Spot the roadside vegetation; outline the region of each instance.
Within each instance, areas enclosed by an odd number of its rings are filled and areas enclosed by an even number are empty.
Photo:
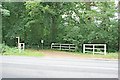
[[[73,44],[77,45],[78,49],[78,50],[82,51],[82,45],[85,43],[95,43],[99,44],[102,43],[107,44],[107,48],[109,52],[114,52],[118,51],[118,24],[117,15],[114,14],[118,11],[115,8],[116,6],[114,2],[100,2],[102,3],[95,2],[91,2],[75,3],[77,2],[70,3],[66,3],[58,2],[54,3],[50,2],[51,3],[41,2],[28,1],[26,2],[13,2],[15,3],[4,2],[2,8],[10,11],[10,16],[4,16],[3,14],[2,21],[3,28],[2,28],[3,35],[2,39],[5,44],[10,46],[12,47],[16,46],[17,41],[16,37],[20,37],[20,41],[25,43],[27,48],[42,48],[41,40],[44,40],[44,48],[50,48],[51,43]]]
[[[36,51],[42,49],[44,44],[44,49],[50,49],[51,42],[52,43],[56,43],[75,44],[77,47],[77,52],[68,52],[64,54],[67,54],[76,55],[76,56],[92,58],[104,58],[117,59],[118,57],[118,53],[116,52],[120,51],[118,48],[120,44],[118,43],[120,38],[118,39],[119,34],[118,33],[118,22],[117,15],[115,15],[117,11],[116,6],[114,2],[100,2],[102,3],[94,2],[86,2],[79,3],[74,2],[72,3],[56,2],[57,3],[48,2],[50,3],[42,2],[26,1],[28,2],[3,2],[0,8],[2,9],[2,30],[3,34],[2,35],[2,41],[5,45],[4,44],[2,48],[0,48],[2,53],[1,55],[7,55],[28,56],[43,56],[45,55],[40,52],[42,51]],[[84,43],[94,43],[101,44],[99,43],[106,44],[107,44],[107,52],[109,52],[107,55],[103,55],[97,54],[94,55],[91,53],[82,54],[82,48]],[[25,43],[25,47],[27,48],[24,52],[20,53],[16,47],[17,47],[17,41],[16,37],[20,37],[20,43]],[[41,40],[45,41],[43,42],[45,43],[41,44]],[[7,45],[9,46],[4,46]]]
[[[91,53],[78,53],[75,55],[77,55],[83,58],[98,58],[111,59],[118,59],[118,53],[117,52],[115,53],[107,53],[106,55],[100,54],[94,54],[94,55]]]
[[[45,53],[45,57],[47,54],[47,56],[60,57],[69,57],[82,58],[87,58],[85,59],[89,58],[102,59],[118,59],[118,52],[108,53],[106,55],[100,54],[94,54],[93,56],[93,53],[89,53],[75,52],[62,51],[56,50],[52,50],[46,49],[48,50],[40,50],[40,52]]]
[[[29,56],[40,57],[45,55],[35,50],[28,49],[24,51],[23,51],[20,53],[18,49],[15,47],[16,48],[12,48],[8,46],[2,45],[2,50],[0,55],[1,55],[5,56],[3,55],[10,56]]]
[[[47,49],[41,50],[29,49],[25,49],[25,51],[22,51],[20,54],[19,51],[17,48],[18,47],[14,47],[12,48],[8,46],[2,45],[0,45],[1,48],[2,46],[1,53],[0,55],[7,56],[29,56],[33,57],[31,56],[36,57],[50,56],[50,54],[53,58],[54,56],[57,57],[69,57],[84,58],[94,58],[98,59],[96,58],[110,59],[118,59],[118,53],[117,52],[111,53],[107,53],[107,55],[99,54],[95,54],[93,55],[92,53],[88,53],[76,52],[65,51],[53,50]]]

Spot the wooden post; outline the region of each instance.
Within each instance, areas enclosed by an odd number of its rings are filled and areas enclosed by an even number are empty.
[[[51,45],[51,50],[52,48],[53,42]]]
[[[19,53],[21,53],[21,43],[19,43],[18,50],[19,48]]]
[[[95,45],[93,43],[93,54],[94,56],[95,49]]]
[[[85,53],[85,44],[83,44],[83,53]]]
[[[60,45],[60,50],[62,50],[61,43]]]
[[[25,46],[25,44],[23,43],[19,43],[19,47],[18,50],[19,48],[19,52],[20,54],[23,50],[24,52]]]
[[[70,43],[69,45],[69,52],[70,50]]]
[[[104,55],[106,55],[106,43],[104,46]]]

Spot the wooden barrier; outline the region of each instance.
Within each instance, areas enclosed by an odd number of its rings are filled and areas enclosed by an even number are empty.
[[[90,52],[94,53],[92,54],[94,55],[96,53],[102,54],[106,55],[106,44],[83,44],[83,53]]]
[[[56,43],[52,43],[51,45],[51,49],[66,50],[71,51],[75,51],[76,49],[76,45],[74,44],[62,44]]]

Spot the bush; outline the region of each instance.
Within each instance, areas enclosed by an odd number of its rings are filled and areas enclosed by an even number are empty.
[[[6,45],[2,44],[0,44],[0,52],[2,55],[13,54],[17,53],[18,51],[18,49],[16,48],[12,48]]]
[[[5,44],[0,44],[0,53],[2,53],[6,52],[7,49],[9,49],[9,47],[4,45]]]

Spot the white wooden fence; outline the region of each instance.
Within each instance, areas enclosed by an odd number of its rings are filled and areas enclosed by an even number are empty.
[[[94,55],[96,53],[102,54],[106,55],[106,44],[83,44],[83,53],[90,52],[94,53],[92,54]]]
[[[74,44],[62,44],[56,43],[52,43],[51,45],[51,49],[66,50],[71,51],[75,51],[76,49],[76,45]]]

